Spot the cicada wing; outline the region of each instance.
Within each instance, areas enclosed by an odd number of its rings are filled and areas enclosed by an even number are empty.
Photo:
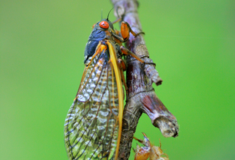
[[[103,52],[96,58],[94,58],[89,67],[85,69],[85,73],[82,79],[77,96],[68,113],[65,123],[65,142],[68,155],[71,160],[96,159],[113,159],[115,155],[116,144],[118,133],[118,98],[117,87],[114,73],[110,65],[102,54],[108,54]]]

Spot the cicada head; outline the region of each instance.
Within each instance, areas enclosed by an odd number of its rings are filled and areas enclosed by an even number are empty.
[[[100,21],[93,25],[93,29],[91,34],[90,35],[87,43],[86,46],[84,54],[84,62],[86,65],[87,60],[94,54],[96,49],[99,42],[105,39],[112,39],[112,34],[116,33],[114,31],[112,22],[107,19],[104,19]]]
[[[107,30],[114,30],[113,25],[113,23],[107,19],[104,19],[96,23],[92,26],[93,30],[98,30],[96,29],[104,31]]]
[[[109,20],[108,18],[110,13],[113,8],[109,11],[109,12],[106,19],[101,18],[102,20],[93,25],[93,29],[108,30],[109,29],[114,30],[113,25],[114,24],[110,21]]]

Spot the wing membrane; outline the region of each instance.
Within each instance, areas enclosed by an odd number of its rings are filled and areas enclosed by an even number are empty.
[[[65,126],[65,140],[67,151],[69,156],[71,160],[82,159],[113,159],[115,151],[118,132],[118,108],[119,106],[116,80],[114,71],[103,55],[108,53],[102,52],[94,58],[93,58],[88,67],[84,70],[84,74],[79,89],[78,93],[75,100],[70,109],[66,119]]]

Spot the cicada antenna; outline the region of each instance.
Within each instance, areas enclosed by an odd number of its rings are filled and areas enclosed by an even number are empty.
[[[112,11],[114,7],[108,12],[107,19],[108,20],[109,15],[111,11]]]

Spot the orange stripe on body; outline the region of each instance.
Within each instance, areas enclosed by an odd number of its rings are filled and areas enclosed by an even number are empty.
[[[119,109],[119,115],[118,113],[119,121],[119,132],[118,136],[117,145],[116,151],[115,160],[117,160],[119,151],[120,142],[121,138],[122,126],[123,110],[124,105],[123,102],[123,97],[124,99],[123,94],[122,87],[121,76],[120,71],[117,64],[117,56],[112,44],[108,41],[107,42],[109,49],[110,57],[110,61],[113,67],[115,75],[117,86],[118,93]]]
[[[95,54],[93,55],[90,62],[87,67],[89,67],[89,66],[94,58],[100,53],[104,50],[108,49],[107,48],[105,45],[101,44],[101,43],[100,41],[98,45],[97,45]]]

